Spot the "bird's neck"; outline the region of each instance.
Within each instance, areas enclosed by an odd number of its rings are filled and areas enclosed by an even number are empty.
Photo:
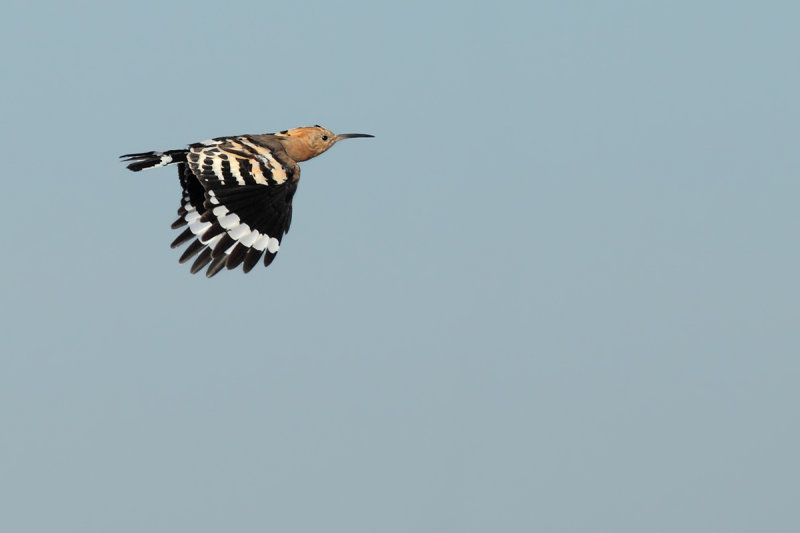
[[[287,155],[292,159],[297,162],[305,161],[317,155],[303,139],[295,137],[287,137],[279,139]]]

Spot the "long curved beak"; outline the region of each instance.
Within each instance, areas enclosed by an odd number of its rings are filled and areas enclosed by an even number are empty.
[[[353,133],[348,133],[346,134],[340,134],[336,135],[335,140],[337,142],[344,139],[353,138],[371,138],[375,136],[369,134]]]

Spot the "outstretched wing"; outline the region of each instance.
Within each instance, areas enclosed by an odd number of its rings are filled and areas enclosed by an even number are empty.
[[[279,249],[281,240],[291,224],[292,202],[299,177],[299,166],[287,156],[278,142],[271,142],[265,136],[241,136],[215,139],[190,146],[185,163],[178,164],[183,193],[178,218],[172,228],[189,226],[172,244],[173,249],[195,238],[180,257],[182,264],[197,255],[191,270],[193,274],[209,265],[206,274],[209,278],[225,267],[232,269],[242,264],[244,272],[249,272],[263,255],[265,267],[271,263]]]

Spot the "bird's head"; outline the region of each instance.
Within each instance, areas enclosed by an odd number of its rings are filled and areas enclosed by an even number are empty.
[[[289,157],[298,162],[305,161],[323,153],[336,143],[341,140],[349,138],[368,137],[372,137],[374,135],[353,133],[347,134],[335,134],[327,129],[317,125],[312,127],[302,127],[284,131],[276,134]]]

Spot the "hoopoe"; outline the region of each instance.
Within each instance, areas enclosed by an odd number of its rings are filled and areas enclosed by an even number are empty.
[[[183,192],[177,220],[171,225],[173,229],[189,226],[170,244],[173,249],[193,239],[178,261],[184,263],[197,255],[191,269],[193,275],[207,266],[206,276],[210,278],[224,268],[233,269],[241,264],[244,272],[249,272],[264,255],[264,266],[270,265],[279,249],[282,237],[288,232],[292,216],[292,201],[301,174],[298,163],[318,156],[343,139],[374,136],[366,134],[335,134],[320,125],[285,130],[278,133],[221,137],[189,145],[187,149],[126,154],[121,157],[132,172],[176,164]]]

